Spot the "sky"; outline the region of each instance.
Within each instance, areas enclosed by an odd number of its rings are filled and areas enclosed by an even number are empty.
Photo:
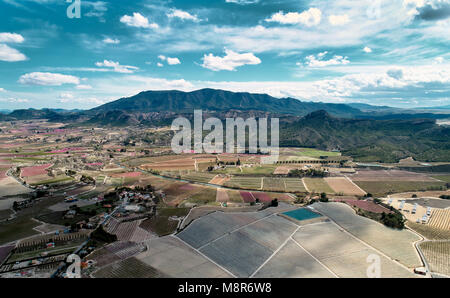
[[[450,0],[183,0],[129,0],[91,1],[79,0],[0,0],[0,109],[45,108],[87,109],[147,90],[178,90],[189,91],[205,88],[211,88],[269,94],[276,97],[292,97],[304,101],[340,103],[364,103],[406,108],[450,105]]]

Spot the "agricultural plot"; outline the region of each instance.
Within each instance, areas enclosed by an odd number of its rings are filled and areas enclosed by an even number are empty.
[[[374,182],[381,181],[413,181],[432,182],[436,182],[436,180],[424,174],[411,172],[400,170],[360,170],[355,174],[350,177],[354,181],[376,181]]]
[[[216,201],[217,191],[215,188],[203,188],[198,192],[193,195],[187,199],[187,202],[200,205],[208,204]]]
[[[333,189],[328,185],[324,179],[320,178],[303,178],[304,184],[305,182],[306,187],[309,192],[322,193],[327,193],[329,194],[334,193]]]
[[[159,162],[156,162],[142,165],[141,168],[145,170],[149,170],[149,169],[161,171],[168,170],[195,170],[195,160],[191,158],[185,158],[181,159],[171,159]]]
[[[102,268],[92,274],[95,278],[155,278],[166,277],[157,270],[141,261],[133,257],[108,265]]]
[[[289,240],[284,247],[257,272],[254,277],[257,278],[331,278],[335,276],[318,262],[296,243],[292,240]]]
[[[214,174],[198,172],[197,172],[192,171],[187,174],[181,176],[182,179],[190,181],[206,183],[210,183],[208,182],[213,179],[215,175]]]
[[[430,240],[450,240],[450,230],[445,230],[433,227],[427,224],[422,224],[409,221],[406,224],[408,228],[412,229],[426,238]]]
[[[450,175],[440,175],[438,176],[433,176],[433,178],[434,178],[447,183],[450,183]]]
[[[228,187],[246,189],[258,190],[261,189],[262,182],[262,178],[260,177],[250,177],[238,176],[234,176],[229,180],[231,181],[227,181],[224,185]]]
[[[366,194],[364,190],[361,189],[353,183],[348,179],[344,177],[328,177],[330,178],[325,178],[326,183],[332,188],[335,193],[341,193],[345,195],[353,195],[362,196]]]
[[[224,189],[218,189],[216,195],[216,202],[228,202],[229,200],[228,192]]]
[[[354,181],[359,187],[368,193],[378,196],[382,196],[386,194],[399,193],[403,192],[418,191],[436,190],[442,189],[446,186],[444,182],[425,182],[415,181],[417,182],[409,181]]]
[[[413,277],[412,273],[399,265],[383,256],[380,256],[376,251],[357,240],[345,232],[341,230],[335,225],[329,222],[325,222],[317,225],[310,225],[303,227],[293,235],[293,239],[302,247],[308,251],[335,274],[340,277],[354,278],[357,277],[367,277],[367,266],[368,268],[367,258],[371,255],[379,255],[381,262],[381,271],[382,277]]]
[[[420,247],[430,267],[430,271],[444,274],[450,277],[450,241],[429,241],[420,243]]]
[[[256,201],[256,199],[251,192],[249,192],[241,191],[240,194],[244,203],[251,203]]]
[[[422,266],[419,257],[412,244],[421,239],[409,230],[396,230],[388,228],[381,224],[364,217],[356,215],[352,208],[342,203],[331,203],[316,203],[311,206],[334,221],[340,226],[356,237],[362,240],[371,246],[381,251],[392,258],[397,260],[404,265],[410,268]],[[390,241],[394,239],[397,241]]]
[[[434,227],[439,229],[448,230],[450,231],[450,210],[446,209],[433,209],[431,216],[428,223],[431,227]]]
[[[286,187],[285,190],[287,192],[306,192],[306,190],[302,179],[298,178],[285,178],[284,181]]]
[[[270,191],[281,191],[281,192],[285,191],[285,184],[283,179],[281,178],[273,178],[263,177],[263,190]]]
[[[31,190],[21,184],[11,177],[8,177],[0,180],[0,197],[12,196],[17,195],[26,194],[31,192]]]
[[[224,185],[224,183],[230,179],[228,176],[218,175],[215,176],[207,183],[219,185]]]
[[[148,250],[136,256],[137,259],[150,266],[167,276],[178,278],[190,278],[194,277],[201,278],[230,278],[231,276],[225,271],[210,261],[175,237],[169,236],[153,239],[146,243]]]
[[[387,214],[392,212],[387,208],[375,203],[372,201],[361,200],[347,199],[334,199],[334,201],[339,202],[343,202],[351,206],[367,211],[374,213],[379,213],[377,214],[383,213],[383,212]]]

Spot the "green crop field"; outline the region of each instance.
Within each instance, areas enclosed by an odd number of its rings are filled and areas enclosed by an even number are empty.
[[[204,204],[214,203],[216,200],[216,189],[214,188],[206,188],[193,195],[187,199],[188,202],[200,205],[206,205]]]
[[[283,179],[281,178],[270,178],[264,177],[263,180],[263,190],[272,191],[285,191],[285,184]]]
[[[323,193],[321,192],[328,193],[334,193],[333,189],[329,186],[325,180],[321,178],[303,178],[305,183],[307,187],[310,192]]]
[[[426,238],[430,240],[450,240],[450,230],[446,230],[433,227],[432,226],[414,222],[408,221],[406,224],[408,228],[409,228],[420,234]]]
[[[306,190],[302,181],[302,179],[298,178],[285,178],[284,181],[286,186],[285,191],[288,192],[306,192]]]
[[[207,183],[214,177],[215,177],[215,174],[197,172],[192,171],[186,174],[182,175],[181,174],[181,179],[198,182]]]
[[[261,184],[262,178],[260,177],[253,177],[237,176],[233,176],[230,180],[225,183],[225,186],[229,187],[247,189],[251,189],[258,190],[261,188]]]
[[[438,176],[431,176],[434,178],[440,180],[444,182],[450,183],[450,175],[440,175]]]

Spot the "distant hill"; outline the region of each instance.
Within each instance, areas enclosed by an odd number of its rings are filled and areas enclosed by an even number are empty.
[[[398,119],[384,120],[362,119],[342,119],[334,117],[322,110],[314,112],[294,122],[285,124],[280,127],[280,146],[302,146],[313,147],[331,150],[337,148],[356,159],[361,160],[387,162],[396,162],[400,159],[411,156],[417,160],[426,161],[447,161],[450,154],[450,127],[436,125],[435,121],[430,119]]]
[[[244,92],[235,92],[212,89],[202,89],[197,91],[187,92],[173,90],[169,91],[148,91],[142,92],[132,97],[124,98],[111,102],[90,110],[90,112],[102,112],[119,111],[144,113],[157,112],[192,113],[194,109],[201,109],[205,111],[228,111],[232,110],[247,111],[262,111],[266,112],[287,114],[299,116],[303,116],[317,110],[324,110],[333,115],[341,117],[352,117],[363,114],[360,110],[344,104],[334,104],[311,102],[305,102],[291,98],[275,98],[266,94],[256,94]]]

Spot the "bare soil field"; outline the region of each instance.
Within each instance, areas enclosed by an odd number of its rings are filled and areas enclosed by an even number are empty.
[[[335,193],[341,193],[345,195],[353,195],[362,196],[366,194],[367,193],[354,184],[348,179],[344,177],[327,177],[329,178],[325,178],[325,180]]]
[[[216,202],[227,202],[229,201],[229,197],[227,191],[228,190],[222,189],[217,189],[216,200]]]
[[[407,267],[412,268],[422,266],[420,259],[413,245],[413,243],[421,239],[415,234],[408,230],[397,230],[389,228],[379,223],[364,217],[356,215],[353,209],[345,204],[329,202],[331,203],[316,203],[312,205],[316,210],[325,215],[334,221],[340,226],[356,237],[373,247],[381,251],[392,258],[398,261]]]
[[[228,181],[230,180],[230,177],[228,176],[216,175],[214,178],[209,181],[210,184],[223,185]]]
[[[170,236],[149,240],[146,244],[150,249],[136,256],[137,259],[161,272],[167,276],[178,278],[190,278],[194,276],[200,278],[228,278],[233,277],[226,272],[175,237]]]
[[[413,195],[415,195],[419,198],[424,198],[431,197],[438,198],[442,195],[450,195],[450,190],[445,190],[447,191],[428,191],[410,192],[396,193],[394,196],[397,198],[412,198]]]
[[[27,188],[15,180],[15,179],[11,177],[7,177],[7,178],[2,179],[0,185],[0,197],[11,196],[16,195],[27,194],[31,192],[31,190]]]
[[[446,230],[450,230],[450,210],[437,209],[433,209],[431,214],[431,218],[429,219],[428,224],[429,225],[436,228]]]

